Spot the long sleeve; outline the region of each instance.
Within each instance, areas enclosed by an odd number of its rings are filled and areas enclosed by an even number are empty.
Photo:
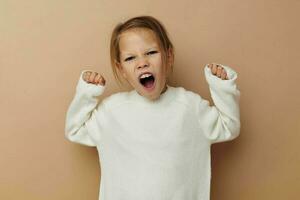
[[[209,101],[205,100],[200,97],[198,104],[198,117],[201,129],[206,137],[207,137],[211,144],[221,142],[232,140],[238,136],[240,132],[240,112],[239,108],[240,92],[237,87],[235,80],[237,79],[237,74],[234,70],[227,66],[221,65],[226,71],[228,76],[228,80],[223,80],[212,74],[211,69],[206,65],[204,69],[205,77],[208,84],[213,101],[215,105],[213,106],[209,106]]]
[[[76,92],[74,97],[68,108],[66,116],[65,127],[65,137],[69,140],[73,142],[89,146],[96,146],[100,139],[101,128],[99,123],[102,119],[101,120],[103,113],[102,108],[97,107],[98,101],[97,97],[103,93],[105,89],[105,86],[99,85],[90,84],[86,82],[82,79],[82,76],[85,71],[92,71],[90,70],[83,70],[80,75],[78,83],[76,88]]]

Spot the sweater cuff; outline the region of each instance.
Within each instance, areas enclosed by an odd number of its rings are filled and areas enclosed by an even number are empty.
[[[229,89],[231,88],[236,89],[236,84],[235,82],[237,78],[237,73],[231,68],[227,66],[219,64],[226,70],[226,71],[228,78],[228,80],[224,80],[214,75],[213,75],[211,70],[208,66],[208,64],[206,64],[204,68],[205,76],[207,83],[208,81],[209,86],[215,89],[221,88],[225,89]]]
[[[85,82],[83,79],[83,73],[87,71],[93,71],[91,70],[82,70],[77,84],[76,91],[77,93],[81,93],[86,95],[89,96],[98,96],[100,95],[104,92],[105,88],[105,84],[104,86],[99,84],[97,85],[90,83]]]

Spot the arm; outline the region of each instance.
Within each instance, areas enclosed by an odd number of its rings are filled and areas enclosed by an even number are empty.
[[[100,118],[102,118],[102,107],[100,110],[96,108],[98,101],[97,96],[101,95],[104,92],[105,86],[101,85],[96,85],[88,83],[83,80],[82,76],[85,71],[92,71],[90,70],[85,70],[81,72],[81,73],[76,89],[76,93],[67,111],[66,117],[65,128],[65,137],[69,140],[73,142],[89,146],[96,146],[96,145],[100,138],[99,133],[101,127],[99,125]]]
[[[226,70],[228,78],[227,80],[223,80],[216,76],[212,74],[211,69],[206,65],[204,69],[206,81],[208,82],[211,95],[214,102],[215,106],[209,106],[209,102],[207,100],[200,98],[198,105],[198,113],[200,126],[204,134],[208,139],[211,143],[215,143],[227,141],[231,140],[235,138],[239,135],[240,131],[240,115],[239,106],[240,92],[237,88],[235,81],[237,78],[237,73],[233,70],[227,66],[221,66]]]

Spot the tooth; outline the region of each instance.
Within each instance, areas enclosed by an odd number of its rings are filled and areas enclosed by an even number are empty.
[[[144,74],[140,77],[143,78],[145,78],[151,76],[151,74]]]

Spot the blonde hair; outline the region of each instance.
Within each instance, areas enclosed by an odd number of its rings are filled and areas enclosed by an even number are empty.
[[[120,73],[116,66],[116,62],[120,62],[120,52],[119,47],[120,35],[127,30],[135,28],[143,28],[151,30],[155,34],[158,41],[159,45],[162,50],[162,58],[163,66],[166,66],[168,52],[170,52],[170,56],[172,56],[171,71],[173,73],[174,53],[174,48],[172,43],[169,38],[166,30],[162,23],[153,17],[151,16],[138,16],[133,18],[129,19],[123,23],[117,24],[112,33],[110,44],[110,57],[113,74],[115,78],[118,82],[122,84]]]

